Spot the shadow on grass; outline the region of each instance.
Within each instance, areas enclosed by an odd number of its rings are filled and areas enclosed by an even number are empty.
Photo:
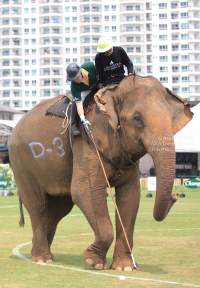
[[[86,270],[97,271],[97,270],[85,262],[85,261],[82,256],[83,255],[65,254],[54,254],[54,262],[51,264],[60,266]],[[169,273],[162,268],[160,267],[163,265],[154,265],[138,264],[139,268],[138,272],[143,273],[148,273],[154,275],[165,275]],[[103,270],[105,273],[105,271],[109,272],[110,271],[115,272],[114,270],[110,270],[110,267],[112,262],[112,258],[107,258],[108,265],[109,269],[107,270]],[[23,260],[14,255],[12,255],[8,258],[15,260],[20,261]],[[30,254],[24,252],[23,256],[29,259],[30,259]],[[120,273],[124,273],[123,271]]]

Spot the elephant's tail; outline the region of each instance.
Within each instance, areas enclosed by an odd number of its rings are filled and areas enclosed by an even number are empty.
[[[18,192],[19,197],[20,211],[20,219],[19,223],[20,227],[24,227],[25,223],[23,209],[22,202],[19,191]]]

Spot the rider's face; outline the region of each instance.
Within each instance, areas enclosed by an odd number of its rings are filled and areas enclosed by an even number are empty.
[[[82,73],[78,78],[74,80],[75,83],[79,83],[82,82],[83,77]]]
[[[113,48],[109,49],[108,51],[104,52],[105,57],[106,56],[110,56],[113,52]]]

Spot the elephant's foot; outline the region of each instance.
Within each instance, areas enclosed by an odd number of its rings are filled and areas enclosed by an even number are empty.
[[[39,263],[45,263],[43,262],[49,263],[53,263],[54,257],[52,253],[47,253],[49,254],[45,253],[43,253],[39,255],[32,255],[31,259],[33,263],[34,262]]]
[[[131,271],[135,270],[133,262],[131,258],[132,257],[127,257],[127,255],[124,255],[122,258],[114,259],[112,264],[110,268],[117,271]],[[136,264],[138,270],[138,265],[136,262]]]
[[[88,264],[95,268],[99,270],[104,270],[108,269],[108,265],[106,260],[106,256],[104,252],[103,255],[98,253],[91,245],[86,249],[85,249],[83,253],[83,257]]]

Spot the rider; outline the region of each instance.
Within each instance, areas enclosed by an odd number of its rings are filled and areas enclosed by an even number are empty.
[[[99,88],[101,89],[102,87],[111,86],[117,84],[119,84],[122,79],[126,77],[124,74],[125,73],[123,65],[127,67],[128,71],[128,75],[132,75],[133,73],[133,64],[132,62],[123,48],[119,46],[112,46],[112,42],[111,42],[110,38],[105,36],[100,38],[98,42],[98,46],[97,50],[98,52],[95,58],[95,61],[97,73],[97,78],[99,82]]]
[[[96,76],[96,70],[95,66],[93,62],[88,62],[86,63],[85,63],[80,66],[76,63],[71,63],[67,66],[66,70],[67,74],[67,80],[72,82],[71,83],[71,90],[73,98],[74,98],[72,102],[71,118],[71,122],[72,132],[73,136],[77,136],[81,134],[81,133],[77,126],[78,124],[77,112],[80,117],[81,121],[85,127],[89,130],[90,124],[90,122],[85,118],[84,114],[83,103],[84,99],[92,93],[95,94],[97,91],[98,86],[98,82]]]

